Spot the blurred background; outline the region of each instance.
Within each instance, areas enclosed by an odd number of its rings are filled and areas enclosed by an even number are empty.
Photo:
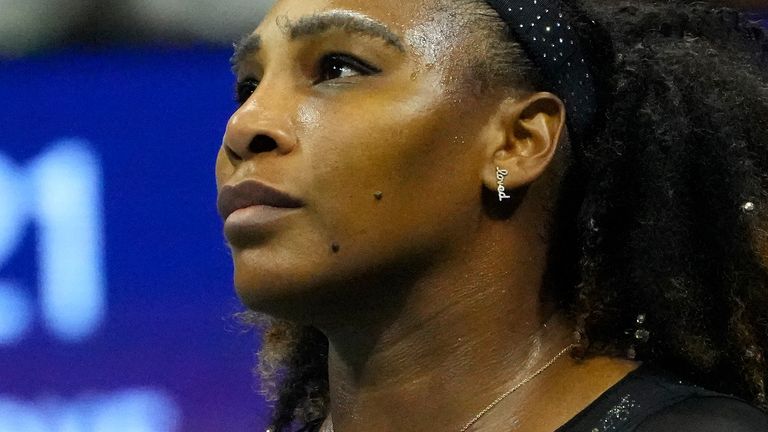
[[[267,406],[254,390],[258,387],[250,371],[259,342],[231,317],[241,308],[232,288],[230,260],[215,207],[214,160],[227,119],[235,107],[228,61],[232,42],[253,29],[272,2],[265,0],[0,0],[0,432],[230,432],[263,430],[267,417]],[[757,20],[768,16],[762,2],[745,0],[738,3]]]
[[[264,0],[0,0],[0,307],[0,432],[229,432],[265,430],[267,410],[251,371],[258,340],[231,316],[241,309],[231,282],[232,269],[215,204],[214,161],[228,116],[234,111],[233,80],[228,62],[233,41],[254,29],[271,2]]]

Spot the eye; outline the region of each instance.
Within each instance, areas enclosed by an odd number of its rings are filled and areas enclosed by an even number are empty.
[[[375,67],[370,65],[363,61],[352,56],[344,54],[329,54],[322,58],[319,65],[318,75],[315,84],[327,81],[332,81],[338,79],[359,76],[363,76],[374,75],[382,71]]]
[[[253,78],[247,78],[236,83],[235,94],[235,98],[236,102],[240,105],[244,104],[250,97],[259,85],[259,81]]]

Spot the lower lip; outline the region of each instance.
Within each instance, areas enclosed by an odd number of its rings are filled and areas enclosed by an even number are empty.
[[[224,230],[226,235],[230,241],[240,238],[252,237],[264,228],[271,222],[275,221],[299,210],[299,208],[291,208],[275,207],[263,205],[257,205],[239,209],[229,215],[224,224]]]

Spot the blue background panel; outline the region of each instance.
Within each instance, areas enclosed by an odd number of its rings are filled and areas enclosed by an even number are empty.
[[[215,207],[214,160],[227,119],[235,107],[232,96],[233,80],[228,63],[229,49],[190,48],[181,50],[135,49],[100,51],[74,50],[0,64],[0,206],[0,269],[0,332],[0,432],[75,431],[254,431],[265,423],[266,410],[250,371],[257,345],[253,333],[246,333],[231,316],[241,309],[231,282],[232,268]]]

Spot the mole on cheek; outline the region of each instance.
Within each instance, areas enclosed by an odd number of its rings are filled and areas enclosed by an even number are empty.
[[[331,246],[332,251],[335,253],[337,253],[340,249],[340,244],[337,242],[333,242]]]

